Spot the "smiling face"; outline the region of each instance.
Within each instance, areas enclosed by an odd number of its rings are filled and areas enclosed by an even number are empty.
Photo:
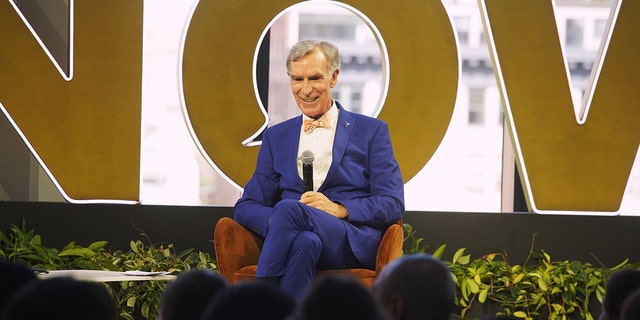
[[[339,72],[338,68],[330,75],[328,68],[327,59],[321,50],[317,49],[297,60],[290,63],[290,70],[288,73],[290,80],[292,91],[297,104],[302,113],[312,118],[318,118],[325,114],[332,106],[331,90],[336,84]]]

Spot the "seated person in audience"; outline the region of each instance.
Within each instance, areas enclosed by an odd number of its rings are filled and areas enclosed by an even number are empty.
[[[168,284],[162,294],[159,306],[158,320],[199,320],[202,314],[208,305],[215,297],[218,293],[228,286],[228,282],[223,276],[216,272],[209,270],[193,270],[180,273],[175,280]]]
[[[389,319],[394,320],[424,319],[437,320],[448,320],[455,307],[454,303],[456,287],[452,279],[450,271],[444,263],[428,254],[415,254],[404,256],[391,262],[383,269],[374,282],[372,289],[374,297],[386,312]]]
[[[616,320],[620,319],[622,304],[627,297],[640,288],[640,270],[628,269],[623,269],[613,273],[607,281],[605,289],[605,294],[601,314],[599,318],[601,320]]]
[[[51,320],[115,320],[117,311],[115,303],[104,284],[81,281],[70,278],[53,278],[48,280],[33,281],[22,288],[9,302],[1,320],[40,320],[44,319]]]
[[[37,281],[37,278],[33,271],[22,265],[6,260],[0,258],[0,315],[1,315],[8,300],[24,285],[32,281]]]
[[[327,319],[340,320],[382,320],[386,319],[384,314],[373,298],[369,290],[357,279],[350,276],[326,275],[317,280],[312,286],[305,296],[298,307],[296,314],[292,320],[323,320]]]
[[[225,287],[213,300],[209,305],[200,320],[247,320],[251,319],[270,320],[285,320],[291,315],[295,307],[295,303],[294,299],[272,283],[261,281],[253,281],[249,282],[244,282]]]
[[[294,98],[302,114],[268,128],[264,133],[255,171],[234,208],[234,220],[265,239],[257,264],[256,277],[275,283],[293,297],[300,297],[311,284],[316,270],[359,268],[374,269],[378,245],[384,229],[404,216],[404,183],[392,149],[388,126],[383,121],[348,111],[331,97],[331,90],[336,86],[340,69],[340,54],[334,45],[326,41],[302,40],[291,48],[286,63],[286,69]],[[308,158],[313,166],[312,176],[304,182],[304,163]],[[310,157],[302,156],[309,153],[314,156]]]

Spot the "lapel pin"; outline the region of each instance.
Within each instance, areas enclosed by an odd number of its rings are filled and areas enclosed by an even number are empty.
[[[350,122],[346,122],[346,120],[344,124],[345,127],[349,127],[351,125]]]

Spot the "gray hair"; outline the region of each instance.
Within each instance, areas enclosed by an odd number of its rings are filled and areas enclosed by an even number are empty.
[[[339,69],[341,64],[340,55],[337,47],[333,44],[327,41],[309,40],[301,40],[290,49],[286,62],[287,71],[290,72],[291,62],[297,61],[308,54],[318,49],[323,53],[327,60],[327,66],[329,74],[333,74],[335,70]]]

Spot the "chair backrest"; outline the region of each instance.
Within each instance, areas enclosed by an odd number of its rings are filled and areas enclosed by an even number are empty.
[[[375,268],[377,273],[390,262],[398,258],[402,255],[402,251],[404,239],[404,232],[402,220],[398,220],[395,224],[391,225],[385,232],[380,242],[378,249]]]
[[[256,236],[232,219],[227,217],[222,217],[217,223],[214,232],[214,244],[217,266],[218,264],[218,271],[231,282],[234,283],[234,272],[240,268],[250,265],[256,265],[262,246],[262,241]]]

